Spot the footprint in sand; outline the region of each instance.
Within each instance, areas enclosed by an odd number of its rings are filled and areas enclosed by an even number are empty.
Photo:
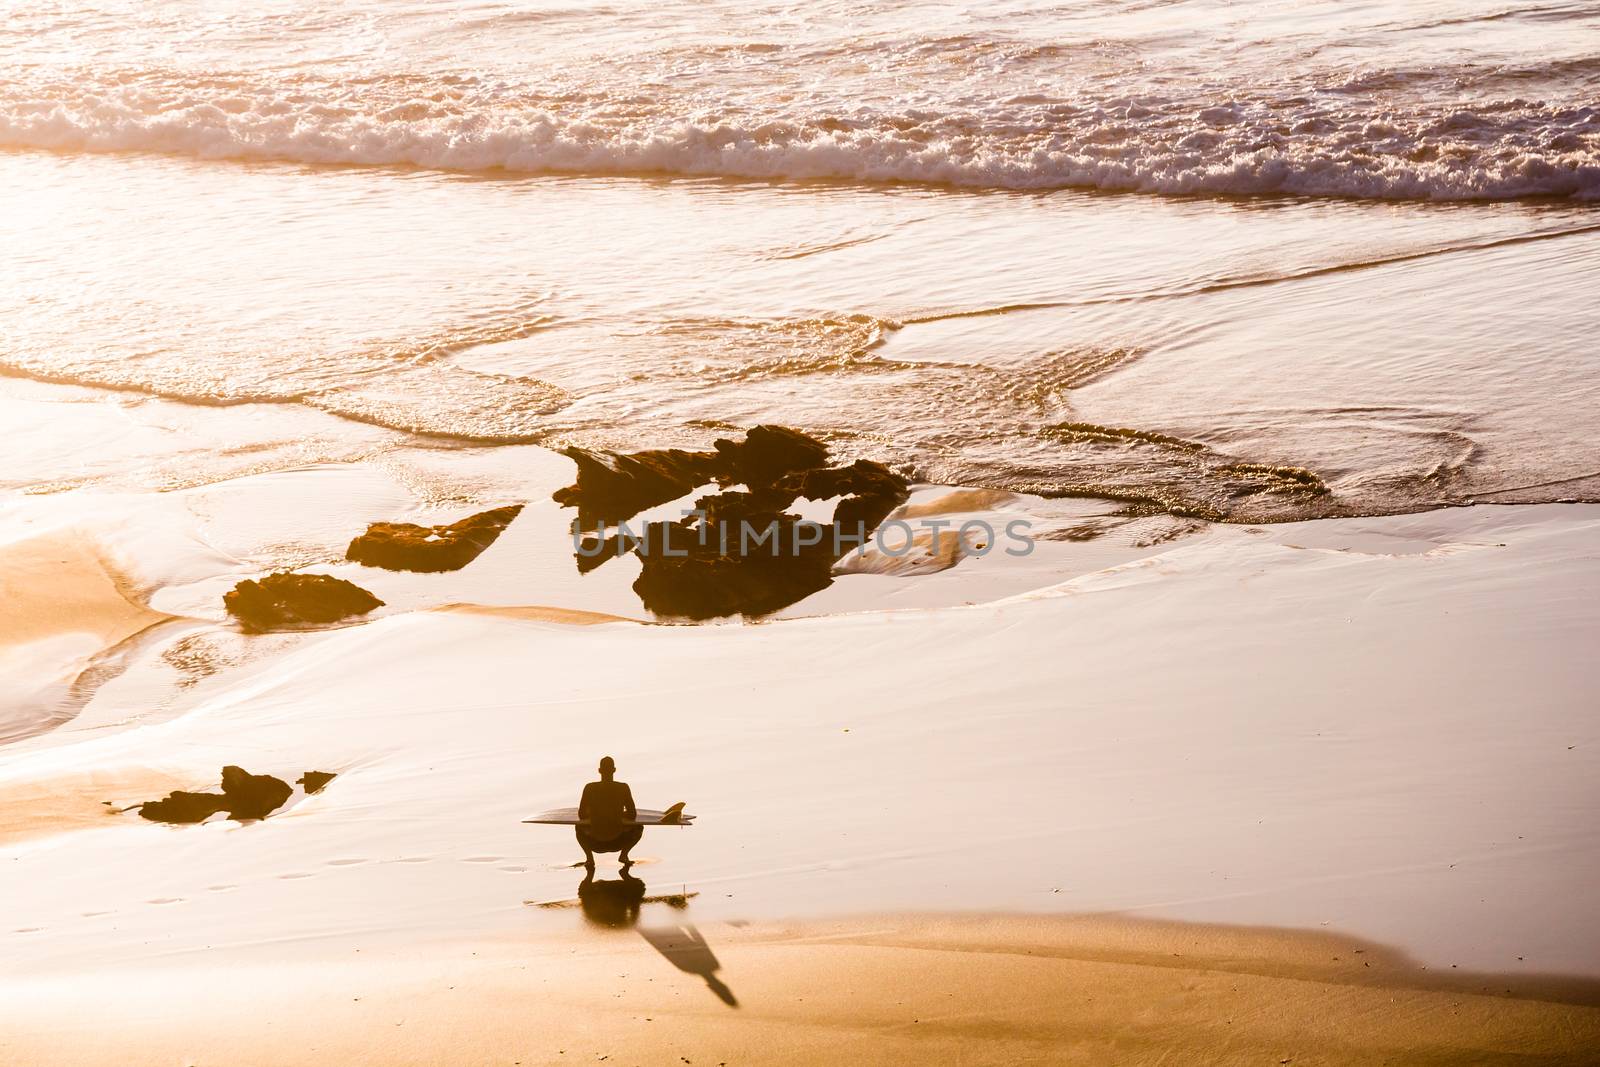
[[[425,863],[431,861],[431,857],[406,857],[396,860],[395,862],[412,864],[417,863]]]
[[[337,859],[328,861],[326,865],[331,866],[346,866],[363,864],[370,861],[364,858],[347,858],[345,859]]]
[[[314,872],[295,872],[278,876],[280,880],[289,880],[309,878],[314,876]]]
[[[505,872],[514,873],[524,873],[529,869],[524,866],[503,866],[497,869]]]
[[[115,913],[111,910],[103,910],[101,911],[91,911],[81,913],[81,917],[87,918],[107,916]]]
[[[148,904],[155,905],[169,905],[184,902],[184,898],[157,898],[147,901]]]
[[[35,932],[39,932],[44,929],[41,927],[34,927],[30,928],[19,928],[12,931],[17,934],[22,934]]]
[[[474,857],[467,857],[462,861],[469,863],[487,863],[496,862],[504,858],[497,856],[478,856]]]
[[[230,884],[221,884],[207,887],[208,891],[215,892],[224,892],[236,889],[238,885]]]

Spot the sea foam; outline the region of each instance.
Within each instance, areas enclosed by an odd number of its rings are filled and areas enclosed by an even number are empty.
[[[1451,106],[1353,101],[1342,94],[1274,95],[1216,101],[1141,97],[1077,102],[1019,97],[933,109],[860,105],[845,109],[807,101],[715,107],[684,100],[607,92],[541,94],[510,83],[465,77],[381,77],[352,82],[302,77],[272,81],[247,76],[143,74],[45,79],[0,90],[0,145],[69,151],[166,153],[193,157],[537,174],[714,176],[740,179],[893,182],[1024,190],[1075,188],[1177,195],[1290,195],[1384,199],[1497,200],[1533,197],[1600,199],[1600,108],[1508,101]]]

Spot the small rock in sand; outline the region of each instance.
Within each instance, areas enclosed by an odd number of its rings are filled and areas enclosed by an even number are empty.
[[[228,808],[234,819],[263,818],[282,805],[292,793],[292,788],[282,780],[270,775],[253,775],[236,766],[225,766],[222,771],[221,782],[222,791],[228,802]]]
[[[330,772],[307,771],[296,782],[304,787],[305,793],[309,795],[319,793],[329,782],[335,778],[337,774]]]
[[[260,631],[304,625],[330,623],[372,611],[385,603],[369,592],[350,582],[327,575],[278,572],[257,580],[244,580],[223,596],[226,609],[248,629]]]
[[[198,823],[225,809],[227,802],[226,798],[218,794],[175,791],[162,800],[146,802],[136,806],[141,817],[153,821],[173,823]]]

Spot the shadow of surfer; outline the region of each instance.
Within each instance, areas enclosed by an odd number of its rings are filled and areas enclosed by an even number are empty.
[[[619,879],[595,880],[592,869],[587,871],[577,890],[578,901],[586,919],[595,925],[613,929],[624,929],[637,926],[643,904],[649,901],[664,902],[681,909],[687,905],[686,895],[646,898],[646,883],[624,871]],[[638,931],[645,940],[681,971],[703,978],[710,990],[729,1007],[739,1007],[732,990],[716,976],[720,963],[704,938],[692,923],[680,923],[672,926],[638,927]]]
[[[641,936],[681,971],[703,978],[710,990],[728,1006],[738,1008],[738,1003],[731,989],[716,976],[720,963],[694,924],[684,923],[673,927],[639,928]]]

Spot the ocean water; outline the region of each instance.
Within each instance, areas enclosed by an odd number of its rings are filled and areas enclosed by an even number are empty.
[[[106,402],[240,407],[293,442],[312,408],[367,444],[374,429],[450,449],[533,442],[627,448],[692,444],[758,422],[788,423],[928,481],[1126,500],[1136,508],[1243,522],[1402,511],[1473,501],[1600,500],[1600,386],[1594,343],[1600,316],[1600,11],[1593,4],[1470,0],[1298,4],[1092,0],[1067,3],[312,3],[64,2],[12,4],[0,29],[1,371],[18,378],[106,389]],[[237,469],[221,456],[188,464],[194,481]],[[87,462],[72,485],[129,479]],[[29,458],[17,450],[6,484],[29,486]]]

